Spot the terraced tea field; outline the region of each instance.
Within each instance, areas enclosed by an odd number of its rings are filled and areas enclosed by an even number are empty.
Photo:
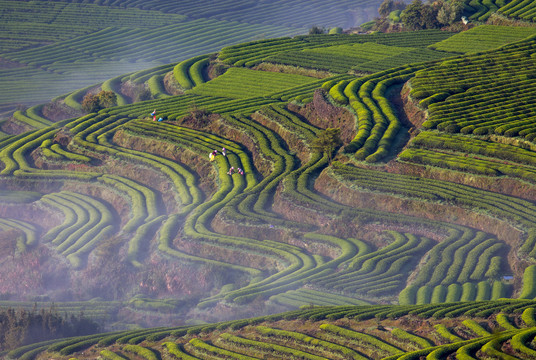
[[[173,45],[172,29],[184,40],[188,24],[197,23],[209,34],[221,33],[227,14],[206,8],[193,18],[194,3],[185,3],[183,13],[171,2],[151,3],[125,1],[126,13],[146,16],[148,24],[165,19],[169,24],[124,32],[134,20],[124,17],[114,26],[52,41],[53,34],[38,48],[23,46],[9,53],[11,61],[55,74],[70,71],[97,58],[104,62],[131,61],[132,48],[105,41],[116,36],[141,44],[134,51],[162,44],[160,55],[176,58],[153,67],[113,75],[44,103],[16,111],[2,126],[0,141],[0,272],[0,306],[48,308],[54,303],[68,315],[83,311],[112,330],[138,326],[159,328],[122,331],[28,345],[4,354],[10,358],[188,358],[259,358],[272,355],[283,358],[429,359],[498,357],[528,359],[533,355],[536,246],[535,170],[531,98],[536,43],[529,28],[481,26],[460,34],[437,30],[367,35],[306,35],[250,41],[214,49],[197,36],[190,53]],[[118,11],[112,0],[87,4],[61,1],[46,3],[58,19],[78,7],[93,6],[96,23],[107,21],[102,6]],[[103,90],[116,94],[117,105],[84,114],[83,97]],[[230,6],[237,13],[260,6],[237,2]],[[251,26],[245,22],[233,22],[231,33]],[[161,56],[149,50],[143,59],[149,64]],[[274,22],[265,26],[275,31],[293,29]],[[135,89],[146,89],[149,99],[135,98]],[[15,12],[30,4],[9,2]],[[15,79],[23,68],[4,71]],[[478,49],[469,48],[471,36],[478,39]]]
[[[123,2],[81,1],[29,1],[2,0],[0,19],[0,110],[5,111],[15,108],[17,104],[34,105],[82,87],[92,85],[118,75],[184,60],[195,56],[220,50],[224,46],[251,40],[303,34],[313,25],[329,27],[340,26],[351,27],[371,19],[380,1],[365,0],[361,2],[344,1],[322,2],[318,1],[268,2],[259,1],[235,2],[223,1],[216,6],[211,2],[181,2],[180,7],[175,1]]]
[[[459,33],[440,42],[429,47],[437,50],[461,53],[474,53],[491,49],[516,41],[521,40],[536,33],[536,28],[532,27],[520,27],[502,26],[482,25],[463,32]]]
[[[271,53],[287,51],[279,45],[264,41],[224,49],[220,54],[196,57],[180,63],[111,79],[101,86],[121,96],[123,81],[150,82],[157,99],[114,107],[56,123],[43,116],[42,106],[16,113],[13,121],[34,130],[2,140],[3,186],[6,190],[32,191],[23,204],[6,197],[3,228],[21,234],[16,243],[18,253],[31,253],[45,244],[54,257],[65,258],[73,281],[81,281],[112,255],[137,274],[124,286],[131,288],[140,279],[142,295],[162,297],[185,296],[186,289],[173,290],[184,278],[169,279],[156,264],[163,262],[184,268],[188,264],[208,275],[200,287],[196,305],[201,311],[226,302],[248,307],[254,299],[265,299],[268,311],[311,303],[326,304],[367,303],[402,298],[404,303],[486,300],[513,296],[522,289],[523,268],[518,266],[516,243],[526,240],[523,249],[527,255],[534,251],[532,198],[517,199],[514,194],[499,194],[488,188],[476,190],[465,184],[430,178],[424,181],[409,174],[393,174],[354,165],[389,160],[408,128],[392,100],[392,91],[409,80],[412,85],[441,64],[475,64],[447,53],[452,60],[405,65],[362,77],[341,74],[322,79],[305,76],[233,67],[211,81],[205,71],[219,61],[246,64],[253,59],[262,66],[259,50],[264,43],[270,51],[265,61],[273,61]],[[355,48],[363,59],[382,59],[393,41],[387,36],[341,35],[294,38],[294,47],[312,43],[317,54],[339,47]],[[330,152],[313,150],[314,141],[332,121],[340,121],[333,115],[319,117],[322,107],[358,120],[345,129],[343,148],[352,161],[329,163]],[[434,159],[434,155],[417,157],[427,133],[421,133],[394,164],[404,171],[405,163],[427,164]],[[527,64],[507,61],[532,48],[532,40],[485,54],[495,60],[526,68]],[[530,180],[530,156],[512,145],[495,145],[505,147],[504,153],[517,151],[526,171],[508,164],[502,174]],[[407,207],[396,209],[399,196],[429,209],[440,207],[447,215],[422,213]],[[188,91],[177,96],[167,93],[161,79],[167,74]],[[408,45],[429,46],[431,36],[440,41],[447,35],[424,31],[420,40],[416,32]],[[87,88],[65,96],[64,104],[80,110],[80,100]],[[375,206],[352,203],[363,194],[375,201]],[[214,162],[207,161],[207,153],[224,148],[227,156],[217,155]],[[482,165],[472,165],[487,177],[500,174]],[[469,141],[460,138],[447,149],[454,152]],[[203,288],[221,288],[221,292],[203,296]],[[34,224],[32,209],[47,215]],[[292,98],[309,103],[305,107],[287,104]],[[163,122],[148,121],[154,108]],[[244,175],[229,173],[230,167],[244,169]],[[228,270],[225,276],[212,276],[222,267]],[[139,278],[151,275],[149,285]],[[410,51],[396,45],[393,51]],[[106,300],[126,300],[118,295]],[[468,214],[456,220],[454,213]],[[514,281],[504,280],[504,276],[514,276]],[[424,92],[415,87],[410,94]],[[494,66],[480,71],[496,71]]]
[[[118,332],[81,337],[35,344],[11,351],[8,356],[12,358],[30,359],[41,353],[38,357],[59,358],[69,357],[73,358],[134,359],[184,358],[189,359],[243,359],[260,358],[264,356],[291,357],[310,359],[408,359],[424,357],[432,359],[444,359],[448,357],[481,359],[486,358],[531,359],[534,355],[532,340],[536,334],[533,301],[512,301],[458,303],[410,306],[365,306],[319,307],[269,316],[207,325]],[[454,323],[452,317],[464,315],[464,322]]]

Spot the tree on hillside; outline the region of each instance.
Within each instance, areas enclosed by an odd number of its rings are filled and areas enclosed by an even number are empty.
[[[101,109],[100,108],[98,95],[92,94],[87,94],[83,99],[82,104],[82,108],[85,112],[90,113],[96,112]]]
[[[437,19],[437,16],[439,8],[436,4],[424,4],[421,13],[421,29],[432,29],[439,28],[440,25]]]
[[[380,17],[384,18],[388,16],[392,11],[399,10],[404,10],[406,6],[403,2],[399,1],[389,0],[384,0],[380,6],[378,10]]]
[[[117,105],[117,96],[114,92],[110,91],[102,91],[98,93],[99,103],[102,108],[106,108],[111,107]]]
[[[318,26],[314,25],[309,30],[309,35],[320,34],[324,34],[326,33],[326,29],[323,27]]]
[[[407,29],[412,30],[431,29],[438,28],[440,24],[437,19],[437,16],[439,8],[438,4],[425,4],[420,0],[413,0],[406,8],[401,14],[401,20],[404,25]]]
[[[99,110],[117,105],[117,96],[114,92],[110,91],[101,91],[97,94],[87,94],[84,98],[82,102],[82,108],[85,112],[90,113],[99,111]]]
[[[342,145],[342,140],[340,139],[340,135],[341,131],[340,128],[328,128],[321,131],[316,138],[312,141],[311,146],[313,150],[320,152],[325,152],[328,154],[329,162],[331,162],[333,156],[333,152],[340,146]]]
[[[411,4],[407,6],[405,10],[401,13],[401,21],[408,29],[412,30],[421,29],[421,13],[423,8],[423,4],[421,0],[413,0]]]
[[[460,21],[465,6],[462,0],[452,0],[448,1],[441,1],[437,15],[438,22],[444,25],[451,25],[455,22]]]

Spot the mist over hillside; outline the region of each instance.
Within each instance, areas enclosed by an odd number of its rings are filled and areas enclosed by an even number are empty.
[[[175,63],[197,55],[218,51],[225,46],[247,41],[300,34],[305,34],[312,25],[330,28],[336,26],[346,28],[356,26],[375,17],[379,1],[298,1],[290,2],[238,1],[198,1],[194,2],[186,1],[177,2],[164,0],[140,2],[124,1],[96,1],[92,2],[60,1],[24,1],[2,0],[1,4],[0,49],[0,109],[3,113],[20,105],[35,105],[77,89],[92,85],[116,76],[165,64]]]

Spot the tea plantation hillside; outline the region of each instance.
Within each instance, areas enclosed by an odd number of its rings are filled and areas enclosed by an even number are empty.
[[[531,96],[536,64],[534,27],[482,25],[460,33],[438,30],[366,34],[301,35],[252,41],[216,49],[176,62],[120,75],[71,92],[49,102],[16,111],[2,126],[11,131],[0,138],[0,277],[0,306],[41,309],[51,306],[68,316],[81,313],[102,323],[107,330],[130,330],[25,346],[6,355],[10,358],[68,358],[72,356],[83,358],[259,358],[274,352],[283,358],[443,358],[454,353],[461,358],[531,358],[536,290],[535,133]],[[114,94],[117,106],[99,105],[86,114],[88,99],[98,94]],[[37,49],[20,50],[21,62],[39,58]],[[122,52],[121,47],[100,45],[94,51]],[[141,12],[140,2],[125,2],[127,11]],[[72,2],[46,2],[52,7],[80,6]],[[179,15],[171,3],[164,19],[191,14]],[[87,54],[68,38],[83,63]],[[151,101],[137,97],[137,92],[148,90]],[[114,6],[107,2],[79,5]],[[209,14],[210,21],[225,21]]]
[[[146,325],[159,324],[172,312],[171,321],[194,319],[210,321],[277,312],[305,305],[352,305],[392,302],[411,304],[535,297],[533,283],[535,244],[531,138],[530,107],[525,110],[525,89],[530,88],[534,41],[516,28],[501,28],[518,42],[467,55],[433,49],[448,41],[464,43],[471,32],[483,40],[494,36],[494,27],[486,26],[458,34],[434,30],[406,33],[363,35],[316,35],[258,41],[227,47],[218,53],[111,79],[96,88],[114,90],[119,100],[128,95],[121,91],[124,81],[146,82],[157,99],[118,106],[59,122],[44,116],[49,104],[15,113],[11,122],[29,131],[1,139],[2,225],[8,247],[1,266],[10,276],[0,282],[5,299],[24,301],[53,301],[67,312],[81,311],[95,318]],[[289,65],[285,53],[317,54],[315,62]],[[64,105],[79,110],[87,88],[66,95]],[[318,145],[330,128],[340,128],[334,147]],[[169,94],[162,79],[170,76],[183,95]],[[507,95],[497,96],[490,90],[507,88]],[[374,66],[378,72],[362,75]]]
[[[381,0],[344,1],[220,1],[216,4],[212,1],[173,1],[169,0],[133,1],[65,1],[43,0],[32,1],[1,0],[0,8],[0,115],[23,105],[27,106],[41,103],[68,92],[103,81],[115,76],[187,59],[193,56],[217,51],[227,45],[259,39],[305,34],[313,25],[329,28],[336,27],[352,27],[372,19]]]
[[[397,306],[390,305],[378,306],[316,307],[269,316],[198,326],[149,329],[101,334],[33,344],[7,353],[7,358],[36,359],[252,359],[260,358],[341,359],[458,359],[533,359],[535,354],[533,339],[536,334],[535,302],[528,300],[468,302],[429,305]]]

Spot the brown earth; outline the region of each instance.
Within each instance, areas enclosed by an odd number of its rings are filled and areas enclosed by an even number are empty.
[[[277,64],[266,62],[262,62],[251,69],[255,70],[284,73],[291,74],[295,74],[317,78],[321,79],[326,77],[333,76],[330,72],[313,69],[308,69],[306,68],[287,65]]]
[[[410,82],[406,82],[403,86],[400,92],[393,97],[394,102],[398,105],[398,109],[404,110],[399,112],[402,116],[404,121],[408,122],[413,126],[413,130],[421,128],[423,123],[427,118],[427,111],[425,111],[419,107],[418,102],[409,95],[411,89]],[[411,131],[412,134],[415,131]]]
[[[63,215],[57,212],[53,209],[38,201],[28,204],[10,204],[2,203],[0,210],[0,217],[5,218],[12,218],[17,219],[37,225],[43,234],[49,229],[60,224],[63,220]]]
[[[332,222],[336,216],[333,214],[322,213],[311,207],[309,203],[299,203],[296,199],[285,194],[283,190],[283,185],[280,184],[273,199],[273,210],[284,218],[295,222],[307,224],[315,226],[325,227]]]
[[[399,162],[391,162],[381,169],[387,172],[401,174],[451,182],[477,188],[484,190],[526,199],[532,201],[536,201],[536,194],[533,190],[535,185],[518,179],[507,177],[491,177],[439,168],[433,167],[427,167],[414,164]]]
[[[173,95],[180,95],[184,93],[184,92],[180,87],[177,81],[174,76],[172,71],[165,75],[163,80],[164,88],[168,94]]]
[[[330,102],[324,89],[318,89],[314,92],[313,101],[302,107],[291,103],[287,106],[290,110],[300,114],[304,118],[308,120],[311,124],[322,129],[329,128],[340,128],[341,132],[340,137],[344,144],[348,143],[355,137],[357,121],[354,115],[347,109],[343,107],[337,106]]]
[[[240,221],[236,221],[231,215],[227,215],[225,207],[222,210],[218,212],[212,221],[211,224],[212,229],[216,232],[232,236],[240,236],[258,240],[269,239],[276,241],[282,241],[287,236],[288,232],[286,229],[277,228],[263,223],[255,224],[257,223],[245,223]]]
[[[315,183],[315,190],[331,197],[336,201],[355,207],[383,210],[393,213],[399,213],[422,218],[459,224],[495,234],[502,240],[515,247],[520,245],[521,237],[523,232],[504,220],[499,219],[467,209],[450,204],[434,203],[387,194],[368,191],[348,183],[344,183],[334,178],[328,169],[327,171],[323,171]]]
[[[0,123],[0,131],[1,131],[7,134],[14,135],[20,134],[29,131],[33,129],[31,126],[18,122],[11,117],[9,120],[2,123]]]
[[[224,262],[253,268],[269,272],[281,267],[277,264],[283,262],[279,259],[277,259],[259,252],[256,253],[249,248],[240,249],[240,244],[230,244],[227,246],[221,246],[204,241],[194,240],[183,238],[179,236],[174,242],[175,246],[185,253],[205,258]]]
[[[72,118],[82,116],[84,113],[81,111],[76,110],[66,105],[63,100],[56,100],[56,101],[48,103],[44,106],[42,110],[43,116],[54,122]]]
[[[134,100],[139,94],[142,91],[146,93],[149,91],[145,84],[136,84],[129,80],[121,83],[120,92],[122,95],[128,99],[130,103],[134,102]]]

